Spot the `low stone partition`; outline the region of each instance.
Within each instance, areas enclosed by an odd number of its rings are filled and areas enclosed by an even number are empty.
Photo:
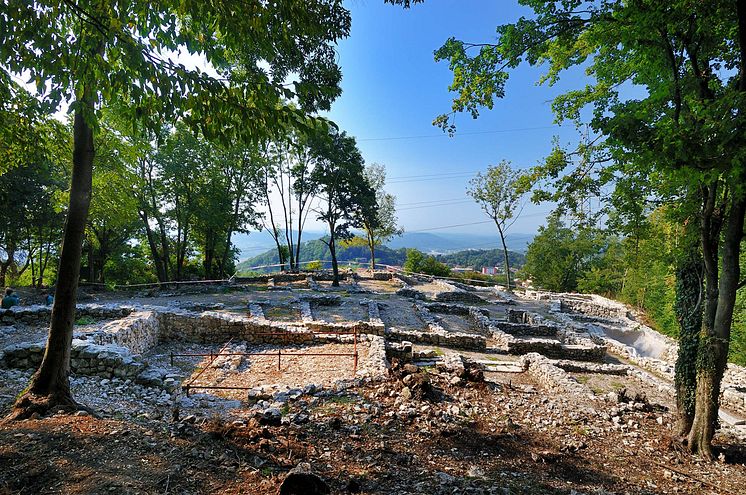
[[[368,314],[368,322],[377,326],[379,325],[383,326],[384,324],[382,319],[380,315],[380,308],[381,304],[377,301],[364,299],[365,300],[360,301],[360,305],[367,306]]]
[[[405,330],[392,327],[387,329],[385,335],[388,339],[400,341],[407,341],[429,345],[443,346],[468,350],[474,350],[481,351],[486,350],[487,339],[480,335],[469,334],[456,332],[447,332],[443,330],[425,332],[413,330]]]
[[[22,324],[33,325],[44,325],[48,324],[51,314],[52,306],[36,305],[29,306],[17,306],[7,309],[0,309],[0,325],[7,325]],[[80,304],[76,306],[76,318],[84,317],[88,317],[100,319],[108,319],[121,318],[129,314],[136,309],[133,307],[108,304]]]
[[[475,303],[486,302],[480,296],[473,292],[462,289],[449,282],[442,280],[435,280],[436,284],[443,288],[443,291],[436,293],[435,300],[441,302],[456,302]]]
[[[365,335],[364,337],[367,341],[369,346],[367,359],[360,361],[357,373],[357,376],[366,378],[374,381],[386,378],[387,377],[390,366],[386,353],[386,343],[384,337],[373,335]]]
[[[578,382],[571,377],[563,370],[556,366],[546,357],[537,353],[529,353],[521,358],[520,362],[529,375],[530,375],[541,385],[547,389],[552,390],[559,390],[566,393],[591,396],[594,396],[588,387]]]
[[[301,300],[299,305],[301,320],[305,323],[313,322],[314,319],[311,307],[311,303],[307,300]]]
[[[160,326],[158,318],[154,311],[136,311],[121,319],[106,324],[99,330],[87,336],[97,345],[107,345],[111,344],[129,349],[132,353],[141,354],[156,346],[160,338]]]
[[[582,373],[593,373],[600,374],[624,376],[628,375],[632,367],[627,365],[622,365],[585,362],[569,360],[553,360],[552,364],[567,372]]]
[[[516,336],[552,337],[557,335],[559,330],[557,326],[546,324],[537,325],[531,324],[494,321],[491,325],[503,332]]]
[[[407,341],[395,342],[388,341],[385,344],[387,358],[395,358],[405,363],[413,361],[414,357],[413,346],[412,342]]]
[[[404,284],[401,288],[397,290],[396,294],[401,297],[411,298],[417,300],[427,300],[428,298],[425,293],[420,291],[413,288],[408,284],[404,283]]]
[[[427,303],[421,305],[431,312],[436,313],[449,314],[469,317],[472,311],[476,312],[484,316],[489,317],[489,310],[482,308],[460,304],[437,302]]]
[[[577,295],[560,297],[561,311],[572,311],[594,316],[617,318],[626,318],[629,313],[627,308],[622,304],[600,296],[594,295],[587,297]]]
[[[99,345],[85,340],[73,339],[71,349],[71,371],[76,374],[100,376],[106,378],[134,378],[145,369],[146,365],[135,358],[126,348],[113,345]],[[20,369],[38,368],[41,363],[46,347],[46,343],[23,343],[9,346],[4,349],[2,355],[2,362],[5,367]]]

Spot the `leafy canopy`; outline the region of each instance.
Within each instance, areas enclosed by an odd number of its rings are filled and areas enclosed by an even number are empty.
[[[129,117],[155,130],[162,120],[183,119],[209,138],[236,139],[255,139],[283,127],[308,126],[306,112],[326,108],[339,93],[340,71],[336,64],[333,45],[336,40],[349,34],[350,16],[338,0],[294,0],[230,2],[210,2],[183,0],[98,2],[93,0],[28,2],[24,0],[7,0],[0,15],[0,92],[7,92],[9,73],[22,74],[35,85],[48,110],[57,109],[64,100],[70,101],[70,111],[79,110],[90,123],[96,124],[96,114],[80,102],[85,94],[105,106],[126,100]],[[191,67],[174,60],[177,53],[189,53],[210,63],[214,70]],[[294,107],[285,103],[292,99],[298,103]]]

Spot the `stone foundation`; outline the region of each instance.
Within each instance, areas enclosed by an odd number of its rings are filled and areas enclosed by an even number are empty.
[[[51,316],[51,306],[35,305],[30,306],[15,306],[9,309],[0,309],[0,325],[7,325],[22,324],[40,326],[47,325]],[[121,318],[129,314],[136,309],[132,307],[106,304],[80,304],[76,306],[76,318],[87,317],[99,319],[108,319]]]
[[[145,369],[146,365],[135,358],[126,348],[113,345],[99,345],[83,340],[73,339],[71,349],[71,371],[76,374],[100,376],[106,378],[134,378]],[[46,343],[25,343],[8,346],[3,350],[2,359],[3,366],[21,369],[38,368],[41,363],[46,347]]]
[[[546,357],[536,353],[529,353],[521,358],[520,362],[526,371],[541,385],[545,388],[551,390],[560,390],[567,393],[591,396],[594,396],[588,387],[578,382],[571,377],[563,370],[556,366]]]

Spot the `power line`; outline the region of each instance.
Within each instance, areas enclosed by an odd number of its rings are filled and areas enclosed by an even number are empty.
[[[415,182],[423,182],[437,180],[445,180],[456,179],[464,177],[471,177],[475,175],[475,173],[462,173],[449,176],[433,177],[428,178],[412,179],[408,179],[387,181],[387,184],[397,184]]]
[[[419,178],[436,177],[453,175],[466,174],[475,174],[481,171],[470,171],[468,172],[461,171],[457,172],[447,172],[432,174],[423,174],[404,176],[389,177],[389,179],[394,180],[408,179],[415,178]]]
[[[430,203],[435,203],[443,201],[455,201],[465,199],[462,197],[458,198],[456,198],[439,200],[435,200],[425,201],[406,203],[401,203],[397,205],[399,206],[405,206],[418,205]]]
[[[407,230],[404,232],[413,233],[426,232],[428,231],[445,229],[466,226],[475,225],[488,223],[492,223],[492,220],[486,220],[484,221],[476,222],[460,224],[444,226],[430,228],[417,230]]]
[[[467,199],[458,201],[446,202],[435,204],[415,206],[402,208],[397,208],[397,211],[404,211],[416,209],[428,208],[455,205],[467,203],[473,203],[473,200]]]
[[[518,132],[539,130],[550,129],[554,129],[563,126],[555,125],[550,126],[544,126],[520,128],[502,129],[482,131],[466,132],[461,132],[457,133],[452,137],[501,133]],[[425,139],[445,137],[451,137],[446,132],[441,134],[406,136],[397,136],[373,138],[362,138],[356,141],[379,141],[402,140]]]

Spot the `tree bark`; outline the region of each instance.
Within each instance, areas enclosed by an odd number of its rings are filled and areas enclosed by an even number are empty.
[[[93,138],[93,129],[85,120],[80,109],[76,109],[74,117],[74,129],[73,168],[68,211],[65,227],[58,271],[58,276],[46,349],[41,365],[32,378],[28,391],[18,399],[10,418],[19,419],[28,417],[35,412],[45,412],[55,407],[74,409],[78,407],[71,395],[69,384],[70,354],[76,306],[76,296],[79,280],[83,241],[91,197],[93,162],[95,152]],[[92,112],[93,102],[90,91],[86,90],[81,102]]]
[[[338,264],[336,254],[336,250],[334,232],[335,225],[329,222],[330,232],[330,237],[328,245],[330,252],[332,264],[333,277],[332,286],[339,287],[339,275]]]
[[[155,266],[156,272],[159,282],[164,282],[168,281],[166,272],[154,238],[154,236],[149,224],[149,220],[146,212],[143,210],[139,212],[145,227],[146,236],[151,254],[152,259]]]
[[[503,248],[504,258],[504,262],[506,273],[506,279],[508,291],[510,291],[512,286],[511,283],[510,266],[508,256],[508,252],[503,231],[500,227],[499,223],[496,222],[501,241]]]
[[[697,365],[697,384],[695,412],[691,430],[688,437],[689,450],[707,459],[713,459],[712,442],[718,419],[720,388],[722,379],[727,363],[731,327],[737,290],[740,279],[740,244],[743,237],[744,218],[746,211],[746,198],[733,194],[725,231],[722,252],[722,267],[719,281],[715,311],[711,323],[706,313],[702,333]]]

